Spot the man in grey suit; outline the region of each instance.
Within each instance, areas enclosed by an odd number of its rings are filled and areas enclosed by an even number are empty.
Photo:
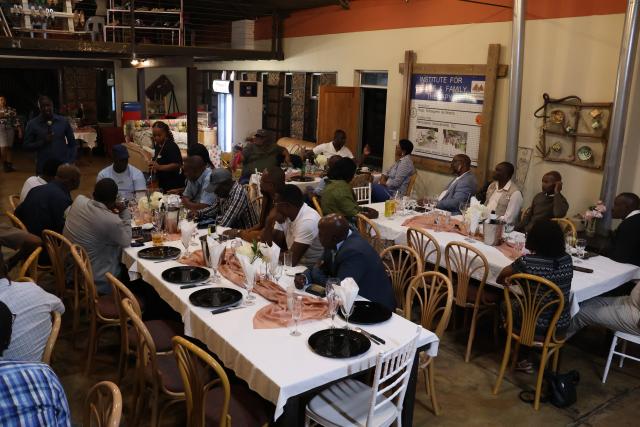
[[[471,165],[471,160],[466,154],[456,154],[451,161],[451,170],[457,176],[440,195],[436,208],[452,212],[454,214],[460,214],[460,204],[468,201],[477,191],[477,180],[474,174],[470,171]]]

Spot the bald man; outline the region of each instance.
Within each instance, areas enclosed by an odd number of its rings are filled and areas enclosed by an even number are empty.
[[[15,214],[25,225],[29,232],[37,236],[41,236],[43,230],[48,229],[61,233],[64,227],[65,219],[65,212],[72,202],[71,192],[79,187],[80,181],[80,171],[76,166],[66,164],[60,166],[57,170],[56,176],[50,183],[33,188],[27,195],[25,199],[16,209]]]
[[[565,216],[568,210],[569,205],[565,197],[561,194],[562,186],[562,178],[559,172],[555,171],[550,171],[543,176],[542,181],[542,191],[535,196],[530,207],[516,228],[518,231],[529,232],[535,223],[542,219],[561,218]]]
[[[472,195],[477,192],[477,180],[475,176],[471,171],[471,160],[466,154],[457,154],[452,159],[450,166],[451,171],[456,177],[451,181],[446,189],[440,195],[436,208],[452,212],[454,214],[459,214],[461,204],[469,201]]]
[[[325,285],[327,278],[335,277],[341,280],[350,277],[354,279],[360,288],[359,295],[383,305],[391,310],[395,310],[396,303],[391,283],[380,258],[374,248],[355,231],[351,229],[345,217],[335,214],[331,214],[322,218],[318,223],[319,239],[324,249],[323,258],[310,272],[310,282]]]

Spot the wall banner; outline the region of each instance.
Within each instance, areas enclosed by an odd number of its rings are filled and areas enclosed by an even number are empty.
[[[411,81],[411,94],[409,128],[408,137],[414,144],[412,155],[425,157],[449,162],[456,154],[462,153],[470,156],[473,166],[477,166],[480,144],[485,83],[485,76],[426,74],[413,74]]]

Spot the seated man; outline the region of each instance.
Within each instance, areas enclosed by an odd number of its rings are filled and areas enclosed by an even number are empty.
[[[313,148],[313,156],[323,155],[328,158],[334,155],[338,155],[342,157],[347,157],[353,159],[354,157],[351,151],[345,146],[346,142],[346,131],[339,129],[335,131],[333,141],[326,143],[320,144]]]
[[[37,236],[41,236],[43,230],[49,229],[62,234],[65,221],[65,212],[72,202],[71,196],[71,192],[79,187],[80,179],[80,172],[78,168],[74,166],[65,164],[60,166],[57,170],[56,176],[53,181],[47,184],[33,188],[28,194],[24,201],[16,208],[15,214],[25,225],[29,232]]]
[[[356,164],[352,159],[345,157],[338,160],[329,171],[328,176],[329,180],[321,195],[321,205],[324,215],[334,213],[345,216],[350,221],[354,221],[357,214],[362,213],[369,217],[373,218],[377,218],[377,211],[373,209],[359,206],[355,198],[352,187],[350,183],[354,177],[356,169]]]
[[[100,171],[97,176],[96,182],[106,178],[112,179],[118,185],[118,194],[126,200],[137,200],[146,194],[146,181],[142,172],[134,166],[128,164],[129,154],[127,149],[123,144],[113,146],[112,150],[113,164]]]
[[[0,302],[8,307],[13,326],[3,324],[7,321],[1,321],[0,334],[10,329],[10,341],[7,347],[0,345],[4,351],[0,358],[6,360],[29,361],[41,361],[45,346],[51,332],[52,324],[51,312],[55,311],[61,314],[65,312],[65,307],[58,297],[45,291],[35,283],[28,282],[12,283],[6,277],[7,272],[3,262],[0,257]]]
[[[276,144],[274,133],[263,129],[259,129],[254,136],[253,141],[245,146],[242,153],[243,162],[241,180],[247,183],[249,178],[256,170],[260,171],[270,167],[279,167],[279,157],[282,152],[281,148]]]
[[[545,174],[542,179],[542,191],[535,196],[530,207],[516,228],[517,231],[529,232],[537,220],[543,219],[560,218],[565,216],[568,210],[569,206],[567,201],[561,193],[562,187],[562,178],[559,172],[552,171]]]
[[[215,194],[206,190],[210,182],[211,170],[207,165],[202,157],[198,155],[191,155],[184,160],[183,171],[187,181],[182,197],[183,205],[190,210],[199,210],[211,206],[215,200]]]
[[[116,199],[118,192],[118,188],[113,179],[105,178],[96,183],[93,194],[93,200],[81,194],[77,197],[69,210],[63,234],[73,243],[81,245],[86,250],[91,262],[95,282],[98,292],[102,294],[107,294],[111,292],[111,287],[104,276],[108,271],[117,276],[122,275],[121,264],[122,249],[130,246],[132,237],[131,220],[131,213],[125,206],[116,204]]]
[[[336,214],[324,216],[319,222],[319,238],[324,250],[322,261],[311,269],[310,276],[310,282],[324,285],[328,277],[336,277],[342,280],[348,277],[353,278],[360,288],[359,295],[383,305],[391,310],[395,310],[396,304],[392,286],[379,255],[371,245],[356,232],[352,230],[344,217]]]
[[[475,176],[471,171],[471,160],[466,154],[458,154],[453,157],[450,166],[451,170],[456,177],[440,195],[436,208],[452,212],[454,214],[459,214],[461,204],[469,201],[472,195],[476,194],[477,188],[477,180]]]
[[[523,201],[522,193],[515,183],[511,179],[514,172],[514,166],[508,162],[503,162],[496,165],[493,175],[493,181],[489,186],[486,193],[486,199],[485,204],[490,211],[495,211],[497,218],[509,224],[517,224],[519,220],[519,216]]]
[[[44,185],[52,181],[56,175],[57,169],[62,163],[58,159],[52,158],[44,162],[42,174],[29,177],[23,185],[20,195],[20,203],[24,200],[31,189],[38,186]]]
[[[304,203],[304,198],[300,189],[294,185],[288,184],[277,195],[275,211],[271,211],[263,233],[264,241],[269,244],[275,242],[283,251],[287,250],[291,252],[293,266],[302,265],[310,268],[321,258],[323,250],[318,237],[318,223],[320,216],[315,210]]]
[[[640,199],[635,193],[621,193],[615,198],[611,216],[615,219],[621,219],[622,221],[612,235],[610,240],[610,244],[607,250],[607,256],[617,262],[633,264],[640,267]]]
[[[412,175],[416,173],[415,168],[411,159],[411,154],[413,150],[413,145],[411,141],[407,139],[403,139],[396,145],[395,152],[396,161],[387,171],[383,173],[379,183],[372,185],[372,202],[383,202],[395,196],[396,192],[399,196],[410,195],[406,194],[408,185]]]
[[[26,260],[31,253],[42,244],[41,238],[28,232],[7,224],[0,224],[0,246],[8,247],[17,252],[7,261],[7,270],[9,271],[21,261]]]
[[[228,169],[222,168],[216,168],[211,172],[210,183],[208,184],[207,191],[215,194],[217,198],[213,205],[197,212],[196,216],[198,220],[205,218],[215,218],[216,224],[225,227],[240,229],[249,229],[254,226],[257,222],[256,214],[249,202],[248,196],[244,188],[238,181],[234,181],[231,173]]]

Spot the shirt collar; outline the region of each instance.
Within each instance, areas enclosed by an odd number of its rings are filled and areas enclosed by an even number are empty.
[[[351,228],[350,230],[349,228],[347,237],[342,241],[336,244],[336,252],[338,251],[347,239],[351,236],[352,232]]]
[[[501,190],[501,188],[499,188],[499,184],[496,180],[496,191],[509,191],[510,187],[512,183],[512,182],[510,179]]]
[[[627,219],[635,215],[636,215],[640,214],[640,210],[635,210],[631,212],[624,218]]]

